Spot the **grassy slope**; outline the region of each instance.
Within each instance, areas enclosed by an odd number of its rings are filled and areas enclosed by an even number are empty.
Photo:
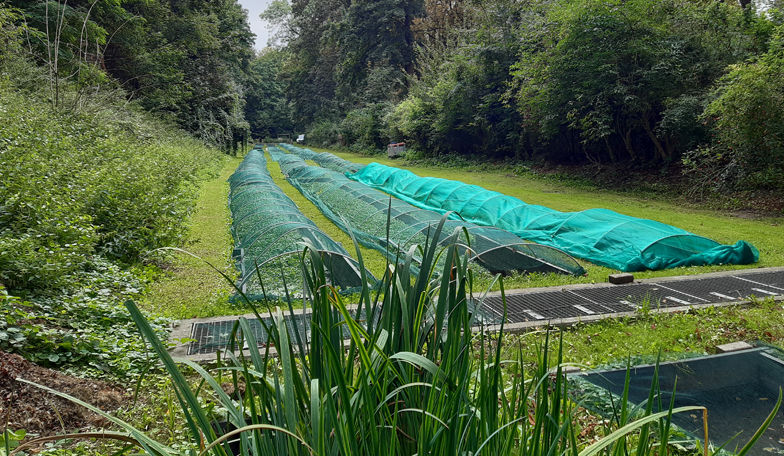
[[[754,265],[693,267],[635,273],[635,278],[644,278],[703,273],[722,270],[778,266],[784,266],[784,217],[743,218],[719,211],[687,206],[679,202],[645,199],[624,194],[570,187],[551,179],[522,177],[500,172],[472,171],[414,166],[407,166],[399,160],[390,160],[382,156],[365,156],[343,152],[329,151],[345,159],[360,163],[374,162],[407,169],[418,175],[457,180],[516,197],[528,203],[541,205],[560,211],[569,212],[598,207],[606,208],[627,215],[659,221],[729,245],[743,239],[750,242],[760,250],[760,261]],[[576,283],[605,282],[607,275],[616,271],[579,260],[589,273],[586,277],[574,278],[555,276],[518,277],[507,279],[506,289]]]
[[[156,314],[177,319],[245,313],[245,310],[228,304],[228,298],[233,291],[231,285],[204,261],[204,259],[232,278],[237,274],[230,256],[233,243],[229,230],[230,216],[227,205],[228,189],[227,179],[234,171],[242,159],[234,157],[226,160],[225,165],[219,176],[207,182],[203,186],[192,217],[190,231],[187,243],[184,249],[203,259],[197,259],[185,254],[177,254],[171,268],[169,276],[155,283],[141,307]]]

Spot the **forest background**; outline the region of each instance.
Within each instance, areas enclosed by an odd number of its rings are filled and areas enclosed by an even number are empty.
[[[111,85],[144,110],[166,118],[207,143],[234,152],[247,141],[304,133],[310,145],[344,147],[367,153],[381,152],[389,142],[405,141],[410,148],[426,156],[478,156],[488,160],[509,159],[573,165],[614,165],[623,168],[677,169],[687,172],[694,193],[726,192],[740,188],[779,190],[784,184],[784,18],[779,3],[656,0],[275,0],[261,16],[276,32],[262,51],[255,50],[246,12],[235,0],[84,0],[35,2],[12,0],[6,4],[22,12],[14,24],[25,27],[24,50],[51,73],[85,88]]]

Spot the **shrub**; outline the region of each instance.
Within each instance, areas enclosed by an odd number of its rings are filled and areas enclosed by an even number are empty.
[[[131,111],[122,116],[120,106],[87,115],[81,113],[53,110],[48,104],[23,96],[12,86],[0,83],[0,245],[0,280],[11,289],[57,288],[64,277],[80,269],[93,253],[111,256],[127,262],[139,261],[146,252],[156,248],[178,244],[187,230],[186,220],[194,200],[197,182],[205,169],[218,162],[220,155],[175,130]]]
[[[392,109],[391,103],[382,102],[380,103],[375,103],[349,111],[346,117],[342,122],[340,127],[341,133],[346,142],[356,149],[363,150],[381,150],[389,143],[388,128],[386,122],[388,116]]]
[[[688,155],[686,163],[698,177],[708,181],[714,189],[731,188],[742,186],[770,189],[784,189],[784,44],[784,26],[779,26],[773,36],[770,49],[758,61],[732,66],[729,74],[721,80],[718,88],[714,94],[715,98],[704,111],[704,120],[713,130],[713,140],[710,145]]]

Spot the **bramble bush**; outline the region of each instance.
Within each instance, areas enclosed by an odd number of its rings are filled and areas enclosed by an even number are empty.
[[[64,276],[79,271],[92,254],[108,256],[130,263],[137,262],[151,249],[180,244],[187,229],[185,221],[193,205],[198,182],[205,169],[218,162],[220,154],[175,130],[130,112],[129,116],[138,126],[123,124],[105,116],[87,116],[77,112],[58,112],[45,103],[24,97],[8,84],[0,84],[0,250],[0,281],[12,290],[60,287]]]
[[[61,80],[59,94],[61,103],[52,106],[48,73],[24,57],[13,21],[17,14],[0,5],[0,350],[18,353],[37,363],[62,368],[75,367],[122,376],[141,371],[146,362],[143,344],[132,336],[136,329],[121,302],[142,292],[155,268],[141,266],[155,248],[182,245],[201,179],[217,172],[222,163],[222,154],[128,103],[124,93],[111,83],[85,96],[77,81]],[[168,322],[155,323],[160,335],[164,337]]]

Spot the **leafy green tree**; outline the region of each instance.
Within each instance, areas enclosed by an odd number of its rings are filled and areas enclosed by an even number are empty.
[[[245,101],[245,116],[249,123],[251,134],[254,138],[275,138],[281,133],[292,130],[291,113],[285,95],[285,86],[279,75],[287,54],[283,51],[270,48],[266,48],[258,53],[255,59],[250,63],[246,84]]]
[[[385,100],[398,101],[404,98],[408,89],[408,76],[413,75],[415,66],[415,39],[412,27],[413,21],[424,14],[424,4],[422,0],[356,0],[346,9],[346,14],[335,31],[334,38],[338,43],[340,59],[335,76],[338,83],[337,92],[339,97],[355,104]]]
[[[242,83],[253,54],[253,37],[247,21],[247,14],[235,0],[205,1],[162,0],[155,2],[135,2],[128,6],[133,12],[145,18],[147,29],[140,46],[142,53],[129,56],[128,61],[118,65],[117,75],[129,85],[129,89],[145,108],[170,116],[184,128],[200,137],[206,142],[230,149],[236,148],[237,142],[249,135],[249,128],[244,116]]]
[[[136,100],[145,108],[167,116],[208,143],[231,149],[250,134],[248,124],[244,119],[242,82],[253,54],[253,35],[250,31],[245,10],[234,0],[42,0],[30,2],[11,0],[23,11],[28,32],[27,48],[49,70],[53,105],[61,105],[60,91],[63,84],[73,85],[81,90],[71,101],[76,108],[83,93],[101,86],[120,85],[129,98]]]
[[[291,18],[286,28],[287,50],[290,56],[283,69],[281,75],[286,84],[286,95],[292,107],[293,119],[299,126],[307,126],[319,121],[339,119],[344,112],[335,94],[337,85],[334,76],[338,63],[339,55],[337,41],[331,37],[331,32],[342,19],[344,13],[350,2],[343,0],[293,0],[291,4]]]
[[[715,93],[715,98],[706,109],[703,119],[712,126],[713,140],[709,147],[698,150],[687,158],[687,164],[692,166],[700,178],[709,180],[708,184],[713,188],[731,187],[746,185],[753,188],[784,189],[784,26],[779,26],[772,37],[770,49],[756,61],[733,66],[729,74],[722,79]]]
[[[696,125],[700,101],[726,66],[754,51],[758,47],[754,37],[764,19],[757,19],[731,5],[697,5],[675,2],[653,2],[646,0],[607,3],[590,0],[582,3],[562,5],[548,13],[552,23],[558,24],[540,44],[525,53],[514,69],[515,97],[527,128],[544,140],[567,138],[574,160],[584,154],[598,161],[603,156],[615,162],[624,158],[634,161],[667,160],[703,138],[695,137],[705,132]],[[569,132],[578,132],[579,138],[570,139]]]

